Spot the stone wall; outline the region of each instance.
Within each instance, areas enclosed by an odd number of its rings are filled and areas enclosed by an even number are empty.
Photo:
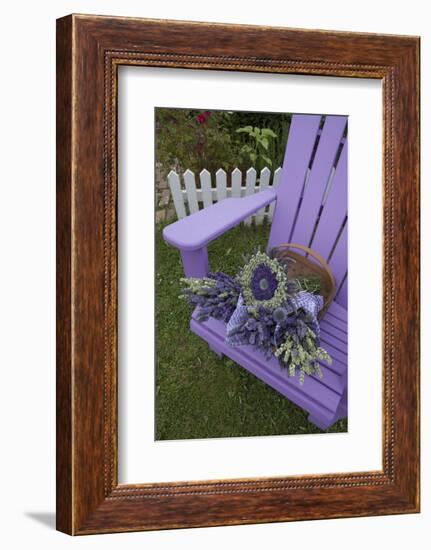
[[[163,171],[160,164],[156,164],[155,177],[156,194],[155,203],[156,212],[155,213],[155,221],[158,223],[169,221],[175,221],[176,215],[170,191],[168,184],[166,172]]]

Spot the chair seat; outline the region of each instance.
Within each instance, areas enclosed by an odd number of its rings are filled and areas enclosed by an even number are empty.
[[[347,313],[344,308],[333,302],[321,322],[321,344],[331,356],[333,360],[331,365],[321,364],[323,379],[316,375],[306,376],[303,386],[299,382],[299,376],[290,377],[287,369],[282,368],[277,358],[266,358],[262,352],[254,347],[245,345],[234,347],[225,343],[226,329],[226,324],[222,321],[211,318],[206,321],[197,321],[197,309],[193,313],[190,325],[192,331],[205,340],[214,351],[228,357],[299,406],[307,410],[319,426],[323,428],[330,425],[334,420],[334,416],[342,417],[345,413],[345,399],[347,380]]]

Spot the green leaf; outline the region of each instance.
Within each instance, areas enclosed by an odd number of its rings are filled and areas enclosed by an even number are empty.
[[[265,136],[271,137],[273,138],[277,138],[277,134],[272,130],[268,128],[265,128],[261,130],[262,135]]]
[[[252,126],[247,126],[245,127],[239,128],[235,131],[238,133],[245,133],[250,134],[254,131],[253,130]]]
[[[269,144],[269,142],[267,138],[261,138],[259,141],[259,142],[265,150],[268,150]]]

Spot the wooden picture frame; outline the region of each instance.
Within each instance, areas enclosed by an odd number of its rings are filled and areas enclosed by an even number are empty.
[[[419,512],[419,37],[415,37],[233,25],[74,15],[57,20],[57,529],[68,534],[80,534],[408,513]],[[369,472],[196,482],[119,485],[117,474],[117,265],[116,214],[117,180],[117,70],[120,65],[206,69],[381,79],[383,86],[383,194],[384,198],[383,303],[383,413],[382,470]]]

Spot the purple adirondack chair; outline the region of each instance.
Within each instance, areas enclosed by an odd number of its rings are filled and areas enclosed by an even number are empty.
[[[198,322],[193,312],[190,327],[192,331],[204,339],[217,354],[227,356],[309,413],[309,420],[324,431],[339,419],[347,416],[347,159],[346,116],[327,116],[321,129],[321,117],[316,115],[293,115],[285,155],[282,174],[278,188],[266,190],[243,198],[228,198],[166,227],[163,234],[166,241],[180,250],[186,277],[204,277],[209,271],[207,249],[207,244],[274,200],[276,204],[267,249],[288,242],[302,244],[313,249],[327,260],[333,272],[337,286],[336,296],[321,322],[321,342],[333,359],[331,366],[321,364],[323,378],[307,375],[303,385],[299,385],[299,377],[289,377],[287,370],[281,368],[276,357],[268,360],[262,353],[251,346],[233,347],[225,343],[226,324],[211,317],[207,322]]]

